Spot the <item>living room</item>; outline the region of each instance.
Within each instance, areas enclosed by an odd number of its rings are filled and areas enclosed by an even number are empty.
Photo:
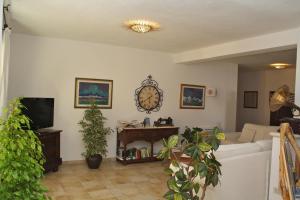
[[[164,167],[161,162],[123,165],[115,160],[117,144],[117,128],[120,122],[144,121],[148,117],[151,125],[160,118],[172,118],[174,127],[179,127],[179,134],[183,133],[186,127],[197,127],[210,130],[217,126],[225,133],[240,131],[245,122],[237,116],[239,109],[239,90],[240,62],[232,61],[238,57],[294,50],[295,61],[288,63],[295,72],[294,86],[290,88],[295,92],[295,102],[300,103],[300,91],[299,64],[300,52],[295,51],[300,41],[300,6],[298,2],[289,1],[285,4],[278,0],[257,2],[236,0],[227,2],[207,1],[202,2],[194,1],[186,2],[178,1],[154,2],[146,0],[142,1],[131,0],[127,1],[42,1],[36,2],[32,0],[16,1],[3,1],[5,22],[10,29],[8,34],[3,32],[10,44],[10,54],[6,66],[7,73],[1,94],[5,91],[1,107],[6,107],[9,100],[19,97],[54,98],[53,129],[62,130],[60,137],[60,155],[62,162],[57,171],[45,174],[44,181],[54,199],[100,199],[104,200],[139,199],[163,199],[164,193],[168,191],[167,182],[168,176],[164,175]],[[97,170],[88,169],[82,155],[85,150],[79,123],[88,107],[82,108],[76,107],[76,78],[106,80],[112,80],[111,94],[111,107],[100,110],[106,119],[105,125],[114,131],[107,136],[107,156]],[[161,103],[157,112],[142,112],[138,107],[136,91],[149,76],[158,83],[157,87],[162,90]],[[214,94],[204,94],[202,109],[188,109],[181,106],[182,84],[199,86]],[[147,18],[160,24],[159,28],[152,27],[153,31],[143,34],[134,32],[127,25],[128,20]],[[154,143],[154,153],[158,153],[162,146],[162,141]],[[223,196],[233,193],[242,193],[248,189],[245,185],[239,191],[227,191]],[[271,60],[263,66],[270,68]],[[131,147],[145,143],[132,143]],[[260,182],[256,185],[263,185],[267,188],[267,184]],[[246,199],[254,199],[250,194]],[[8,42],[4,37],[2,43]],[[268,10],[266,5],[272,5]],[[264,170],[256,173],[263,174]]]

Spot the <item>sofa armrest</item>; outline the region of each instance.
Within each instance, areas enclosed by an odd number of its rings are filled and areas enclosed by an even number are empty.
[[[236,142],[241,135],[241,132],[231,132],[229,133],[225,133],[225,140],[227,141]]]

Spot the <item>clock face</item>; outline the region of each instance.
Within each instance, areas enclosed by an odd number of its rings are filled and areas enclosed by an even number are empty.
[[[146,86],[142,88],[138,94],[138,101],[140,106],[144,109],[149,111],[154,109],[159,105],[160,99],[160,94],[157,88],[153,86]]]
[[[163,91],[158,87],[158,83],[154,80],[153,80],[151,75],[149,75],[148,78],[143,81],[140,87],[135,90],[135,99],[136,105],[138,110],[142,112],[147,112],[145,113],[150,114],[152,112],[157,112],[159,111],[161,106],[162,106],[163,96]]]

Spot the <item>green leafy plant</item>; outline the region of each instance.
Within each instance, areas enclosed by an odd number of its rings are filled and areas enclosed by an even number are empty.
[[[86,158],[92,156],[99,154],[103,156],[106,156],[107,151],[106,149],[107,145],[107,141],[106,136],[110,134],[112,131],[112,129],[104,127],[104,122],[106,119],[102,114],[101,110],[98,108],[95,102],[93,102],[90,108],[86,110],[85,110],[83,118],[79,123],[82,129],[79,131],[82,133],[83,137],[83,141],[85,146],[85,150],[86,150],[83,154]]]
[[[12,100],[6,111],[7,117],[0,120],[0,200],[43,200],[50,199],[46,194],[47,189],[42,186],[40,181],[43,176],[43,166],[44,161],[41,144],[37,136],[30,128],[30,121],[26,116],[22,114],[22,109],[25,107],[20,103],[20,99]]]
[[[183,139],[181,142],[181,154],[185,154],[190,158],[188,163],[182,164],[180,157],[174,150],[180,138],[176,135],[170,137],[168,141],[164,141],[164,145],[159,154],[159,158],[166,159],[171,159],[171,165],[166,170],[167,174],[169,174],[170,178],[167,183],[169,191],[164,196],[165,199],[172,200],[204,200],[207,187],[211,185],[214,187],[220,182],[219,176],[221,175],[221,164],[215,159],[214,152],[219,148],[220,140],[225,140],[225,135],[219,128],[215,128],[210,132],[205,132],[200,128],[186,128],[183,135],[182,134]],[[198,195],[201,188],[201,196]],[[200,178],[202,181],[196,179]]]

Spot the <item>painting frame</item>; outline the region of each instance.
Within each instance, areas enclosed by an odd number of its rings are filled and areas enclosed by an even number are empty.
[[[107,91],[104,91],[108,93],[108,94],[107,98],[106,95],[104,101],[106,104],[100,104],[96,107],[103,109],[112,109],[113,91],[113,80],[105,79],[84,78],[76,77],[75,80],[75,89],[74,104],[74,108],[89,108],[91,104],[87,103],[81,103],[79,102],[84,100],[79,99],[82,98],[89,99],[84,101],[91,101],[94,98],[99,98],[97,97],[90,97],[87,95],[89,97],[80,97],[80,92],[85,85],[85,88],[88,84],[92,84],[95,86],[94,87],[98,85],[98,87],[100,87],[102,83],[104,87]],[[107,100],[107,104],[106,102]]]
[[[258,107],[258,91],[244,91],[244,99],[243,106],[244,108],[248,108],[257,109]]]
[[[205,102],[206,90],[206,86],[201,85],[187,84],[181,84],[180,87],[180,109],[205,109]],[[194,101],[190,103],[184,101],[187,101],[187,98],[194,98],[192,97],[187,97],[183,96],[187,93],[193,94],[195,95],[199,95],[199,97],[202,100],[199,102],[194,102]],[[192,105],[192,104],[196,104],[196,105]],[[199,98],[198,97],[194,97],[197,98]],[[197,105],[198,103],[200,105]],[[190,99],[189,101],[191,101]],[[198,90],[200,91],[197,91]]]

